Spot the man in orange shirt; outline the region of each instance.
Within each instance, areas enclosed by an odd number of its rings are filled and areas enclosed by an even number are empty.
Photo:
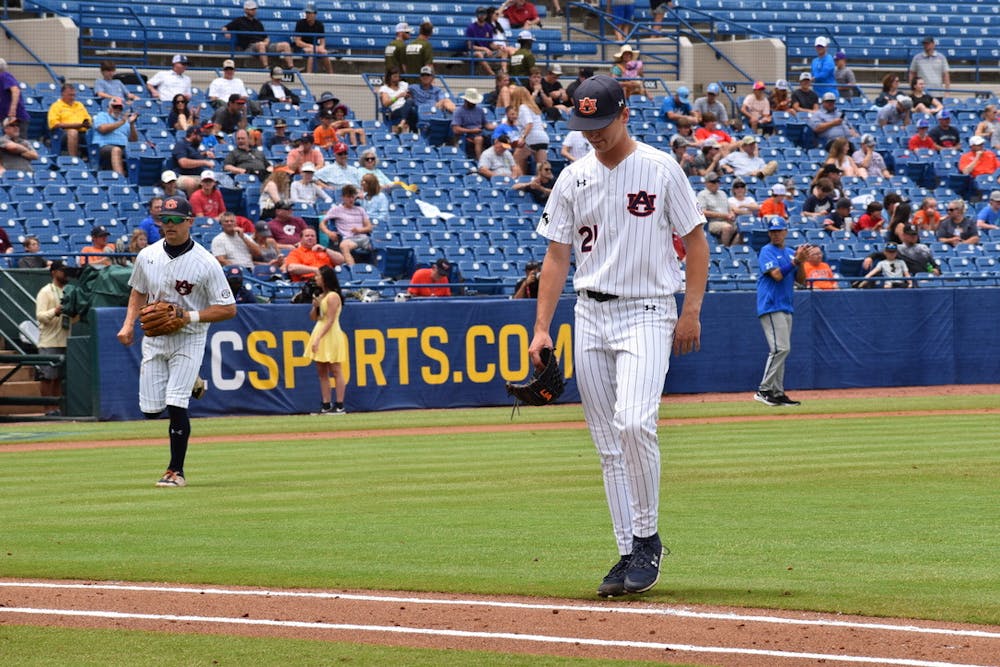
[[[984,137],[976,135],[969,139],[970,150],[961,156],[959,162],[959,170],[964,174],[974,178],[984,174],[994,174],[1000,166],[996,154],[984,148],[985,141]]]
[[[779,216],[783,219],[788,219],[788,214],[784,200],[788,193],[786,188],[783,184],[777,183],[771,189],[771,196],[761,204],[758,214],[761,218],[765,218],[769,216]]]
[[[449,283],[451,265],[445,258],[439,258],[432,267],[419,269],[411,276],[411,285],[426,284]],[[411,295],[420,296],[451,296],[451,287],[415,287],[411,286],[408,290]]]
[[[344,257],[339,252],[319,245],[316,229],[308,227],[301,232],[301,241],[288,255],[281,269],[288,274],[293,282],[305,282],[315,277],[317,269],[322,266],[334,267],[344,263]]]
[[[339,141],[336,128],[333,126],[334,116],[333,110],[324,110],[319,113],[320,121],[320,125],[316,127],[313,133],[314,144],[321,149],[332,149]]]
[[[925,118],[920,118],[916,124],[916,134],[910,137],[908,144],[908,150],[913,151],[924,149],[935,151],[937,150],[937,146],[932,138],[928,135],[929,121]]]
[[[823,249],[819,246],[811,246],[807,254],[806,261],[802,264],[800,268],[804,273],[804,277],[806,280],[806,286],[815,289],[829,290],[838,288],[836,280],[816,280],[810,281],[810,279],[828,278],[833,279],[835,276],[833,271],[829,264],[823,261]]]
[[[80,251],[84,253],[111,253],[115,252],[115,246],[108,244],[109,233],[108,229],[101,224],[92,228],[91,233],[92,245],[85,246]],[[85,255],[79,257],[79,264],[81,268],[91,264],[98,266],[109,266],[111,263],[111,257],[101,257],[93,255]]]

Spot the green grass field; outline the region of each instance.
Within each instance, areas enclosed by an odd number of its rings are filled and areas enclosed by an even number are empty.
[[[163,491],[152,486],[166,463],[165,422],[17,425],[0,430],[0,577],[184,582],[275,587],[360,588],[550,596],[591,600],[596,583],[616,557],[595,453],[586,431],[569,422],[565,429],[511,432],[509,408],[372,414],[195,420],[193,436],[233,436],[225,442],[193,445],[187,458],[188,489]],[[994,414],[885,417],[879,411],[993,408],[998,396],[949,396],[891,399],[873,393],[871,400],[821,400],[779,414],[800,419],[661,426],[663,469],[661,533],[670,550],[661,584],[644,598],[654,602],[770,607],[1000,624],[1000,423]],[[45,648],[64,643],[94,645],[91,664],[104,664],[100,632],[0,628],[0,652],[24,657],[25,664],[47,664]],[[776,414],[750,401],[738,403],[666,405],[662,417],[689,418]],[[100,440],[109,445],[94,449],[4,453],[7,442]],[[582,418],[578,406],[523,409],[514,423],[574,421]],[[372,429],[369,438],[297,441],[296,431]],[[378,435],[381,428],[436,427],[437,433],[407,437]],[[138,636],[113,642],[206,644],[209,638],[172,639]],[[259,640],[215,639],[234,651],[257,652]],[[489,434],[454,434],[446,428],[473,424],[498,426]],[[115,439],[160,438],[162,447],[120,447]],[[441,664],[442,657],[414,652],[396,662]],[[384,649],[363,649],[367,664],[385,663]],[[274,641],[275,656],[295,650],[296,642]],[[515,658],[476,659],[476,663],[523,664]],[[246,433],[274,435],[260,442],[240,438]]]

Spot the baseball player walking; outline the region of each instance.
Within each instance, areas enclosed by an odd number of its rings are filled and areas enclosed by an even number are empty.
[[[671,351],[682,355],[700,349],[700,312],[707,281],[709,248],[703,229],[705,221],[686,176],[672,156],[631,138],[628,132],[629,111],[619,82],[600,74],[583,81],[577,89],[569,129],[581,131],[595,150],[566,167],[557,181],[536,230],[550,240],[540,280],[534,335],[529,350],[533,364],[541,369],[541,350],[552,347],[550,324],[574,254],[576,267],[573,283],[576,294],[574,344],[578,385],[590,433],[600,456],[607,499],[620,558],[600,584],[597,593],[605,597],[644,592],[657,584],[663,548],[658,532],[660,468],[657,416]],[[682,289],[682,272],[672,238],[675,231],[683,240],[687,255],[684,306],[678,318],[674,294]]]
[[[797,406],[801,403],[793,400],[784,393],[785,361],[790,351],[793,309],[794,285],[796,281],[805,282],[804,264],[812,247],[808,244],[802,244],[794,251],[784,246],[788,227],[783,219],[775,216],[768,225],[769,243],[761,248],[758,258],[760,273],[757,284],[757,308],[758,316],[770,350],[762,379],[754,399],[769,406]]]
[[[131,345],[134,339],[134,325],[145,305],[155,302],[168,302],[177,308],[177,330],[163,335],[147,335],[143,338],[139,396],[140,409],[148,419],[158,418],[166,408],[169,418],[170,460],[167,470],[155,486],[162,487],[185,487],[184,465],[190,432],[188,405],[202,363],[209,323],[233,318],[236,313],[235,301],[218,260],[189,236],[194,217],[190,204],[182,195],[164,199],[161,217],[163,239],[144,248],[137,256],[129,283],[132,288],[124,322],[116,337],[125,346]]]

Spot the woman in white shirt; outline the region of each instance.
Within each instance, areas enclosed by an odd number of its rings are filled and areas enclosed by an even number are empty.
[[[392,68],[386,72],[384,83],[378,90],[382,107],[389,111],[389,119],[392,124],[393,133],[412,132],[417,131],[418,117],[417,108],[408,89],[408,84],[400,79],[400,72],[398,68]]]
[[[758,213],[760,206],[748,193],[748,189],[745,182],[737,179],[733,181],[732,185],[731,194],[728,200],[730,208],[738,215],[755,215]]]
[[[527,162],[528,156],[533,153],[537,165],[546,160],[549,142],[549,138],[546,127],[546,123],[530,91],[520,86],[514,86],[511,92],[511,105],[518,109],[517,125],[521,131],[521,137],[515,146],[514,157],[523,173],[528,175]]]

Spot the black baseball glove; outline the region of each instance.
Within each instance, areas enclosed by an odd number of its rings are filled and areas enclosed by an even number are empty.
[[[541,370],[536,369],[532,378],[529,382],[518,384],[506,383],[506,389],[508,394],[515,397],[515,405],[522,403],[538,406],[546,405],[555,401],[563,392],[565,385],[563,374],[553,350],[549,348],[543,348],[539,354],[544,365]]]

